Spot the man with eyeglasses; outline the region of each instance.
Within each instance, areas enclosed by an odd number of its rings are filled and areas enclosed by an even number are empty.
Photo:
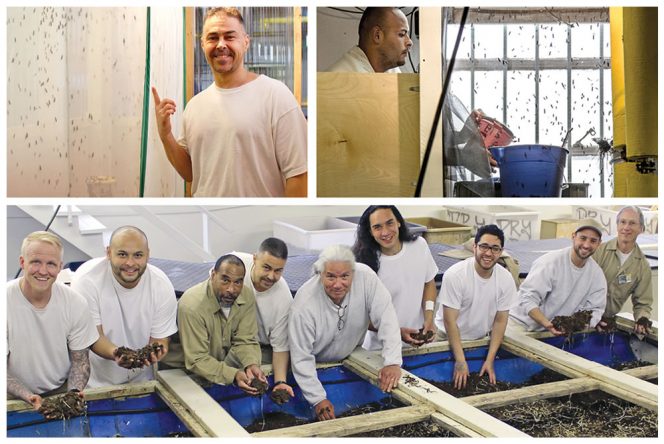
[[[444,273],[439,296],[439,300],[441,304],[435,319],[435,323],[439,330],[439,336],[448,340],[452,349],[455,360],[453,378],[454,387],[459,390],[465,388],[469,374],[469,370],[461,344],[461,340],[473,340],[482,338],[490,333],[489,351],[480,371],[480,376],[487,374],[491,384],[495,384],[496,380],[493,364],[498,350],[502,342],[507,324],[509,311],[516,301],[516,285],[509,271],[501,266],[495,266],[504,247],[504,232],[494,224],[478,227],[473,246],[473,256],[452,266]]]
[[[588,325],[592,328],[599,322],[606,306],[606,280],[600,267],[591,257],[601,244],[602,228],[594,219],[583,219],[578,225],[572,237],[573,243],[571,247],[549,252],[534,261],[527,277],[521,285],[518,293],[519,303],[510,313],[510,327],[532,331],[549,331],[557,337],[568,333],[557,330],[550,321],[556,316],[569,316],[579,311],[586,310],[592,311],[592,317]]]
[[[648,261],[636,242],[638,237],[645,229],[644,215],[640,208],[635,206],[626,206],[619,211],[616,218],[617,226],[617,237],[601,245],[594,256],[596,261],[602,269],[608,284],[607,303],[602,319],[597,326],[598,330],[608,329],[608,320],[614,318],[631,295],[634,318],[635,322],[645,317],[646,322],[636,322],[633,331],[637,334],[644,334],[648,333],[647,321],[651,316],[653,297],[651,282],[652,274]]]
[[[335,419],[334,407],[316,374],[316,363],[342,360],[362,344],[370,321],[377,329],[379,338],[382,343],[382,356],[385,364],[379,373],[379,385],[381,390],[388,392],[397,387],[401,372],[401,340],[399,324],[389,293],[373,271],[366,265],[355,262],[354,254],[348,246],[332,245],[323,250],[314,265],[315,275],[302,285],[296,294],[289,320],[289,339],[293,374],[305,398],[314,408],[316,417],[320,420]]]
[[[227,385],[234,384],[249,395],[256,395],[260,392],[250,384],[255,378],[266,383],[265,376],[260,368],[260,348],[257,341],[256,304],[253,292],[244,285],[245,266],[241,259],[232,254],[225,254],[218,259],[208,279],[186,290],[178,302],[177,318],[181,347],[174,345],[166,360],[169,366],[177,367],[184,363],[185,368],[213,383]]]

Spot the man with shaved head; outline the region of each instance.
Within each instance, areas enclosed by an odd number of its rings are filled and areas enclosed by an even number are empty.
[[[335,72],[396,73],[400,72],[399,66],[403,66],[413,43],[409,36],[409,26],[405,14],[397,7],[367,7],[364,12],[358,28],[359,40],[358,46],[353,47],[339,60],[332,65],[327,71]]]
[[[142,230],[132,226],[123,226],[113,231],[105,257],[92,259],[79,267],[72,279],[71,287],[87,299],[91,314],[100,336],[92,348],[96,355],[90,355],[91,373],[88,387],[97,387],[149,380],[153,378],[150,365],[162,359],[168,351],[169,337],[177,331],[176,318],[177,305],[174,288],[165,274],[157,268],[147,263],[149,256],[148,240]],[[116,355],[116,350],[121,346],[137,350],[153,342],[163,346],[163,350],[152,354],[141,368],[128,368],[132,365]]]

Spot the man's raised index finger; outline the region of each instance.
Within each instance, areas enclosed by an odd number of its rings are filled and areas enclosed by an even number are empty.
[[[159,105],[161,101],[159,96],[155,87],[153,87],[151,88],[153,97],[155,102],[155,105]]]

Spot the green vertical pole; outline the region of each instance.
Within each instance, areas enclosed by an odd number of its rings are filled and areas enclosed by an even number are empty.
[[[140,180],[139,197],[144,197],[145,180],[146,170],[147,144],[149,116],[150,88],[150,47],[151,49],[150,40],[151,10],[149,6],[147,9],[146,32],[145,69],[143,98],[142,121],[141,137],[140,160]]]

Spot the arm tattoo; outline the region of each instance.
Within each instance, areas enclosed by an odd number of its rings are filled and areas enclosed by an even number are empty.
[[[70,349],[69,354],[71,365],[68,377],[68,390],[76,389],[83,391],[88,381],[90,375],[89,348],[76,351]]]
[[[12,375],[8,372],[6,377],[7,381],[7,393],[15,397],[23,400],[29,403],[29,397],[33,394],[19,379]]]

